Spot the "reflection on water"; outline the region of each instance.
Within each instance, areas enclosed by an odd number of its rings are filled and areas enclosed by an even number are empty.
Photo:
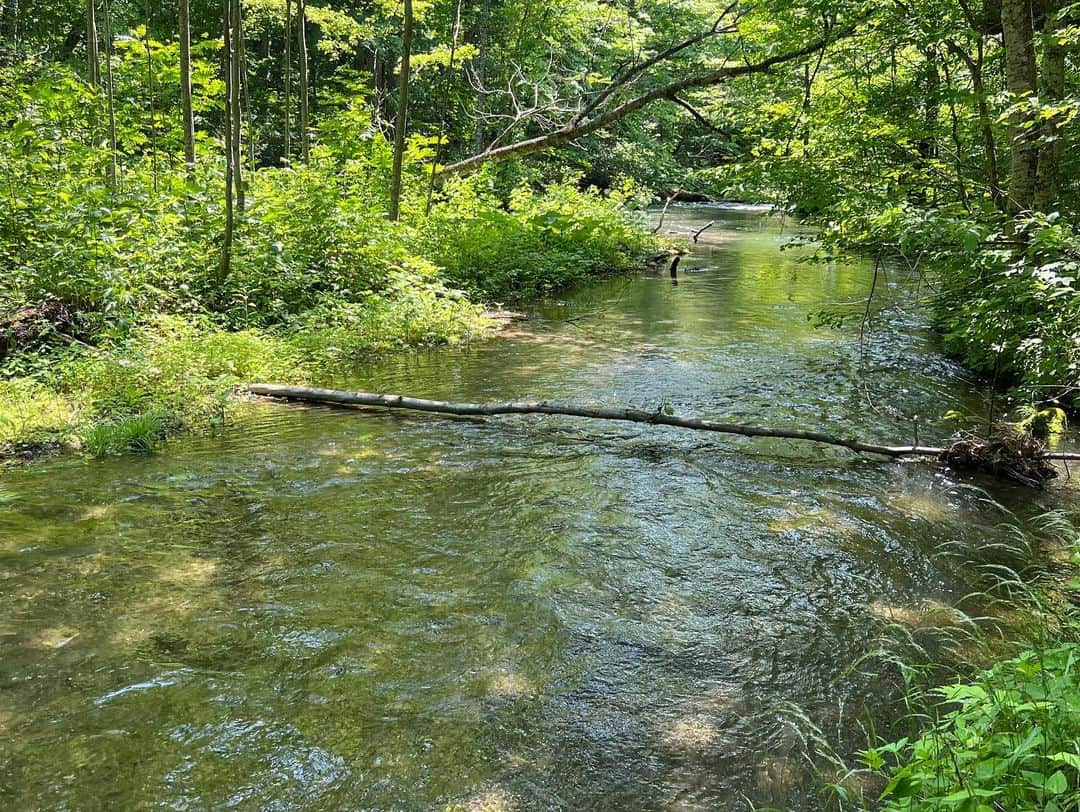
[[[0,506],[0,800],[5,808],[190,808],[329,809],[743,808],[748,800],[794,808],[815,806],[798,735],[775,708],[795,702],[823,727],[836,729],[838,707],[861,708],[868,688],[841,672],[875,643],[874,617],[917,623],[945,616],[971,575],[933,556],[942,542],[975,552],[1000,517],[932,466],[888,463],[782,441],[721,440],[672,431],[521,417],[486,421],[261,405],[227,437],[176,442],[162,455],[101,461],[62,461],[4,474],[3,487],[17,498]],[[668,212],[667,226],[688,232],[714,219],[675,287],[664,275],[612,280],[539,307],[518,335],[465,348],[387,360],[344,384],[456,400],[563,398],[828,429],[883,440],[906,439],[907,417],[982,408],[964,373],[933,350],[915,310],[883,315],[865,345],[852,329],[813,328],[806,315],[827,305],[861,301],[869,287],[867,266],[802,264],[761,211],[689,207]]]

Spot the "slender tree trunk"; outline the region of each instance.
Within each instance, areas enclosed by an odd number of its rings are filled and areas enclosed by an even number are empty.
[[[1033,12],[1031,0],[1001,0],[1001,16],[1005,54],[1006,83],[1015,109],[1011,115],[1009,123],[1011,163],[1006,212],[1011,215],[1030,210],[1033,204],[1037,173],[1038,147],[1034,113],[1026,104],[1037,93],[1037,72],[1032,18]]]
[[[190,0],[180,0],[179,5],[180,69],[180,89],[182,109],[185,167],[188,179],[193,179],[195,168],[195,138],[192,95],[190,38]]]
[[[111,20],[111,0],[104,0],[106,57],[106,96],[107,104],[110,156],[107,174],[110,185],[114,190],[118,183],[118,153],[112,61],[113,51],[112,45],[113,39]]]
[[[230,275],[235,214],[233,193],[235,172],[233,142],[233,64],[234,60],[232,28],[232,14],[233,0],[222,0],[223,56],[223,72],[225,80],[224,120],[224,145],[226,161],[225,174],[225,229],[222,250],[220,274],[220,281],[223,281]]]
[[[248,169],[253,174],[255,170],[255,133],[254,120],[251,114],[251,106],[249,90],[249,78],[242,2],[238,0],[237,9],[238,53],[240,77],[240,85],[242,96],[242,110],[241,121],[246,121],[248,126],[247,137]]]
[[[927,160],[936,159],[939,154],[938,133],[940,122],[940,102],[938,97],[940,88],[940,75],[937,64],[937,52],[933,49],[927,49],[924,53],[924,76],[922,92],[923,98],[923,138],[919,141],[918,150],[920,157]]]
[[[152,51],[150,41],[150,0],[144,0],[144,44],[147,67],[148,106],[149,118],[149,143],[151,155],[151,160],[153,187],[156,194],[159,187],[157,145],[155,96],[155,88]]]
[[[992,198],[1000,210],[1004,211],[1006,207],[1005,195],[1001,187],[997,156],[997,150],[992,118],[989,111],[986,89],[984,79],[984,69],[985,49],[984,40],[981,35],[978,42],[976,58],[969,64],[973,89],[977,99],[979,123],[983,141],[986,180]]]
[[[91,146],[93,150],[97,150],[100,145],[100,112],[99,101],[101,86],[99,43],[99,33],[97,28],[95,0],[86,0],[86,36],[88,75],[88,82],[95,92],[93,99],[88,111],[88,120]]]
[[[96,20],[95,0],[86,0],[86,14],[87,18],[86,33],[88,72],[88,82],[94,89],[100,89],[101,85],[99,48],[99,39]]]
[[[384,97],[384,84],[382,80],[383,64],[383,60],[380,49],[376,46],[373,51],[373,56],[372,81],[374,97],[374,106],[376,123],[380,123],[385,120],[383,95]]]
[[[446,121],[449,111],[454,68],[461,22],[461,14],[462,0],[456,0],[451,46],[446,73],[443,101],[434,157],[432,163],[425,207],[425,215],[430,213],[436,184],[438,167],[441,161],[446,127]]]
[[[811,135],[811,124],[810,120],[812,101],[812,91],[813,77],[809,63],[804,64],[803,78],[802,127],[801,140],[804,150],[809,146]]]
[[[241,90],[242,76],[241,72],[242,24],[240,13],[240,0],[230,0],[232,8],[230,14],[231,31],[230,62],[231,72],[230,99],[232,134],[231,145],[233,153],[233,183],[238,213],[243,213],[245,209],[245,198],[243,186],[243,150],[242,146],[243,122],[241,99]]]
[[[959,197],[966,210],[970,212],[972,209],[967,188],[967,183],[964,164],[964,144],[961,134],[961,126],[956,104],[953,94],[949,94],[947,103],[948,107],[950,124],[950,133],[954,155],[953,161],[956,178],[956,186]],[[954,77],[948,57],[940,58],[946,88],[953,88],[957,86],[954,81]]]
[[[291,93],[292,77],[291,72],[292,6],[292,0],[285,0],[284,66],[284,165],[289,166],[291,159]]]
[[[306,36],[306,0],[297,0],[299,63],[299,75],[301,147],[302,162],[308,163],[310,158],[309,108],[309,77],[308,52]]]
[[[399,220],[403,162],[408,113],[411,48],[413,35],[413,9],[412,0],[404,0],[404,24],[401,59],[399,75],[398,103],[395,118],[394,148],[389,207],[389,220],[394,221]]]
[[[1047,4],[1044,28],[1045,36],[1041,67],[1040,102],[1059,105],[1065,95],[1065,49],[1060,40],[1060,15],[1062,4],[1061,0],[1051,0]],[[1034,197],[1034,209],[1046,213],[1053,211],[1057,205],[1063,142],[1061,137],[1059,116],[1055,116],[1043,122]]]
[[[489,29],[491,0],[482,0],[478,50],[475,66],[475,73],[477,85],[477,92],[474,135],[474,151],[478,154],[485,150],[485,133],[484,118],[486,103],[486,73],[488,58]]]

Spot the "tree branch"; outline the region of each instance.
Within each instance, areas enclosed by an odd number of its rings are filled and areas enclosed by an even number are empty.
[[[622,119],[648,105],[660,100],[671,99],[687,91],[716,85],[736,77],[766,72],[777,66],[803,58],[853,34],[856,26],[852,25],[835,32],[830,32],[805,47],[772,56],[758,62],[747,62],[743,64],[723,67],[670,82],[619,104],[586,120],[572,119],[556,131],[488,150],[444,167],[438,174],[440,180],[470,172],[490,161],[498,162],[535,153],[564,145]]]

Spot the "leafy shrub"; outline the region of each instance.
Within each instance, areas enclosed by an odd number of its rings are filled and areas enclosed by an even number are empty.
[[[826,244],[860,247],[887,245],[910,264],[928,275],[932,291],[930,302],[947,350],[977,371],[996,375],[1000,381],[1019,384],[1034,402],[1069,396],[1080,383],[1080,297],[1075,284],[1080,275],[1080,235],[1055,216],[1033,218],[1021,223],[1017,234],[1005,234],[998,219],[973,215],[958,209],[937,209],[905,205],[888,208],[872,216],[847,220],[834,225],[826,235]]]
[[[451,282],[487,297],[524,298],[579,283],[597,275],[630,270],[654,244],[628,206],[636,199],[631,185],[602,195],[593,190],[581,191],[572,178],[539,193],[520,185],[512,194],[507,208],[501,208],[486,177],[481,175],[454,184],[448,195],[417,228],[414,244],[416,251],[442,268]]]
[[[429,265],[414,262],[414,270],[394,272],[383,290],[357,302],[328,301],[304,315],[293,326],[288,340],[308,364],[325,372],[332,372],[357,363],[377,352],[411,346],[430,346],[456,343],[482,333],[491,324],[479,306],[469,303],[462,292],[448,288],[433,278],[436,270]]]
[[[1076,808],[1080,801],[1080,645],[1072,643],[1041,651],[1026,651],[978,675],[973,681],[940,688],[936,692],[950,709],[915,741],[904,739],[863,752],[867,766],[880,770],[895,756],[900,762],[888,770],[889,782],[881,797],[889,812],[920,812],[924,810],[963,810],[969,812],[1040,809],[1052,812]]]

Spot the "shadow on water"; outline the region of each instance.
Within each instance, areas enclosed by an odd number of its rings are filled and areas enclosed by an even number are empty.
[[[793,702],[826,730],[844,726],[839,710],[873,703],[873,686],[844,672],[875,645],[881,628],[872,618],[932,602],[946,606],[969,589],[973,574],[935,555],[946,541],[972,553],[998,530],[999,514],[932,466],[888,463],[785,442],[717,440],[673,432],[522,418],[492,422],[260,405],[224,438],[177,441],[162,456],[53,463],[3,475],[13,499],[0,504],[0,798],[5,808],[205,807],[422,809],[452,803],[475,809],[604,808],[673,809],[817,806],[798,734],[776,707]],[[780,424],[811,425],[883,440],[905,439],[910,415],[982,410],[981,397],[962,371],[937,353],[916,310],[881,317],[865,345],[852,329],[814,328],[806,315],[826,305],[862,300],[871,278],[866,265],[816,266],[778,249],[786,239],[759,210],[684,208],[669,211],[667,226],[688,232],[712,219],[676,288],[663,276],[611,280],[535,307],[534,321],[515,335],[466,348],[385,360],[345,384],[423,396],[472,400],[542,397],[629,404]],[[995,496],[1030,515],[1029,495],[1004,490]]]

